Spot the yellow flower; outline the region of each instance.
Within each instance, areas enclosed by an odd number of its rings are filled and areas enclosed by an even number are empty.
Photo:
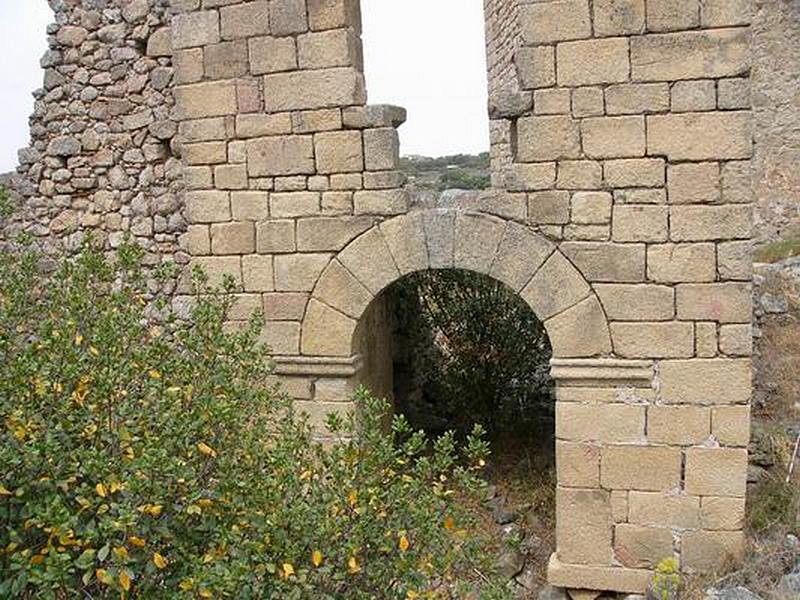
[[[315,550],[312,554],[312,563],[315,567],[319,567],[322,563],[323,561],[323,557],[322,553],[318,550]]]
[[[190,591],[193,587],[193,580],[191,579],[183,579],[179,584],[179,588],[183,591]]]
[[[82,343],[84,339],[82,335],[78,334],[75,337],[75,345],[80,346]]]
[[[116,482],[112,482],[109,486],[109,490],[112,494],[125,489],[125,485],[124,483]]]
[[[444,523],[444,528],[449,531],[452,531],[455,527],[455,522],[453,518],[449,516],[445,518]]]
[[[407,593],[407,600],[415,600],[420,597],[419,595],[416,591],[412,590],[408,590]]]
[[[126,548],[124,547],[116,547],[113,551],[114,553],[118,558],[122,560],[126,560],[128,557],[128,552]]]
[[[161,378],[161,372],[155,369],[152,369],[148,371],[148,375],[153,379],[157,379],[156,380]]]
[[[100,483],[96,484],[95,489],[96,493],[99,497],[104,498],[107,496],[107,490],[104,484],[103,483]]]
[[[6,486],[1,485],[0,486],[0,496],[9,496],[13,494],[5,487]]]
[[[201,589],[198,593],[202,598],[212,598],[212,594],[209,590],[205,589]]]
[[[130,544],[138,548],[143,548],[146,544],[145,540],[136,536],[129,536],[128,540]]]
[[[126,570],[122,570],[119,574],[119,581],[120,585],[124,591],[129,592],[131,585],[131,578]]]
[[[361,568],[356,557],[355,556],[351,556],[348,561],[348,572],[351,574],[355,574],[361,571]]]
[[[111,585],[112,581],[111,577],[110,577],[105,569],[96,569],[95,575],[100,582],[106,585]]]
[[[283,577],[287,579],[291,576],[295,574],[295,571],[293,565],[289,563],[283,563],[282,568],[283,573]]]
[[[299,479],[302,481],[306,480],[311,478],[312,474],[312,470],[308,469],[304,471],[300,475]]]
[[[153,562],[158,569],[164,569],[168,565],[168,561],[159,553],[155,552],[152,558]]]
[[[409,549],[410,545],[409,541],[405,534],[402,534],[399,539],[398,544],[399,549],[403,552],[405,552]]]
[[[351,507],[356,505],[358,501],[358,494],[356,490],[349,492],[347,500]]]
[[[197,444],[198,450],[203,454],[207,456],[213,457],[217,457],[217,452],[211,447],[203,442]]]

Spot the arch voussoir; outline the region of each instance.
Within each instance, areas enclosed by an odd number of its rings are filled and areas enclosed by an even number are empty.
[[[428,252],[422,215],[419,211],[382,222],[380,228],[389,249],[394,259],[395,264],[402,276],[418,271],[429,269]]]
[[[455,221],[454,256],[454,267],[482,273],[488,273],[493,262],[504,233],[506,222],[496,217],[478,213],[457,213]]]
[[[335,357],[350,357],[352,353],[352,342],[357,324],[356,320],[320,301],[313,297],[308,304],[301,330],[301,351],[303,355]]]
[[[444,209],[435,209],[423,212],[423,223],[429,260],[429,268],[434,269],[442,269],[453,268],[454,264],[455,229],[455,211]]]
[[[590,295],[562,312],[546,320],[544,325],[551,343],[554,358],[586,358],[611,354],[612,348],[610,333],[605,314],[599,301],[595,295]]]
[[[400,275],[384,236],[379,227],[373,227],[348,245],[337,257],[341,264],[347,268],[372,294],[376,295],[386,287],[398,279]]]
[[[314,290],[314,298],[354,319],[358,319],[367,307],[374,297],[373,293],[369,290],[344,266],[337,259],[333,259],[323,272]]]
[[[582,275],[573,264],[556,250],[545,262],[522,291],[521,296],[532,308],[539,318],[543,321],[573,306],[588,296],[593,295],[593,291]]]
[[[506,227],[504,234],[494,261],[488,274],[502,282],[515,292],[519,293],[531,280],[540,267],[555,250],[555,245],[545,238],[528,227],[509,220]]]

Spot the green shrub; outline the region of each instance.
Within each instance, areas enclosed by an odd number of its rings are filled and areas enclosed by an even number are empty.
[[[308,425],[269,384],[270,366],[266,350],[256,342],[261,325],[256,318],[243,332],[227,333],[222,323],[232,301],[231,294],[208,294],[198,276],[198,292],[203,292],[189,323],[176,319],[165,306],[155,305],[162,317],[158,324],[147,318],[152,308],[143,297],[137,250],[125,247],[113,265],[99,253],[87,251],[49,277],[38,272],[34,256],[0,258],[0,598],[272,598],[347,599],[432,597],[436,587],[457,590],[461,574],[473,572],[480,542],[468,533],[470,521],[456,499],[481,488],[476,475],[488,450],[478,431],[460,448],[451,433],[431,442],[398,417],[389,431],[382,427],[387,406],[360,391],[360,411],[350,419],[330,419],[329,425],[341,443],[325,446],[314,442]]]
[[[406,333],[413,376],[422,382],[424,406],[397,406],[412,415],[421,414],[430,422],[437,421],[466,432],[476,423],[482,424],[490,433],[529,432],[535,429],[550,430],[554,399],[549,364],[552,352],[543,324],[524,301],[501,283],[490,277],[462,270],[440,270],[416,273],[401,280],[393,290],[394,311],[400,330]]]

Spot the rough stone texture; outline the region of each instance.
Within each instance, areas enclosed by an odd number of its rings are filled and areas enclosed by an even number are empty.
[[[234,326],[261,308],[267,323],[263,337],[278,357],[278,377],[325,438],[324,414],[349,409],[349,392],[361,382],[384,394],[393,388],[383,290],[405,274],[429,268],[464,268],[496,277],[518,293],[544,322],[554,351],[553,372],[557,387],[558,548],[548,571],[551,582],[574,590],[644,592],[653,564],[674,553],[686,570],[712,568],[740,548],[751,385],[752,199],[749,166],[755,152],[756,232],[768,238],[797,225],[796,76],[798,11],[793,3],[756,0],[753,14],[742,1],[713,0],[485,0],[493,191],[471,196],[451,195],[425,208],[410,202],[399,167],[398,129],[407,115],[398,107],[365,105],[359,0],[196,0],[182,1],[71,0],[58,2],[31,127],[32,145],[20,153],[19,186],[25,209],[3,225],[5,239],[26,231],[54,256],[58,247],[74,248],[92,230],[110,250],[129,232],[147,251],[148,264],[200,265],[215,283],[232,274],[240,295],[230,318]],[[187,294],[187,270],[173,286]],[[750,64],[751,17],[757,23]]]

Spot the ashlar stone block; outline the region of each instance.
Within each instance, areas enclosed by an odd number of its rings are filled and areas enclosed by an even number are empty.
[[[694,495],[707,496],[744,497],[746,492],[747,466],[747,450],[743,448],[691,448],[686,451],[686,492]]]
[[[674,302],[674,289],[668,286],[647,284],[595,284],[594,288],[610,320],[633,321],[652,321],[671,320],[675,315]]]
[[[359,319],[374,297],[372,293],[368,290],[337,260],[333,260],[324,271],[314,291],[314,298],[355,319]]]
[[[266,112],[278,112],[364,104],[366,97],[363,75],[351,67],[336,67],[336,68],[273,74],[264,76],[264,100]]]
[[[541,45],[560,41],[589,38],[591,34],[591,19],[588,0],[555,0],[555,1],[520,5],[519,17],[523,41],[530,45]]]
[[[537,272],[527,286],[523,289],[521,296],[531,307],[539,319],[543,321],[560,312],[576,304],[588,296],[591,291],[589,286],[579,271],[558,251],[552,255]]]
[[[614,551],[616,557],[622,565],[632,568],[653,568],[660,562],[667,558],[672,558],[674,553],[672,532],[669,528],[659,527],[650,527],[628,524],[617,524],[614,529]]]
[[[580,564],[610,564],[612,559],[612,524],[609,492],[602,490],[588,490],[564,488],[559,487],[556,492],[557,518],[557,526],[556,530],[558,553],[559,558],[566,562]]]
[[[222,39],[241,39],[270,34],[269,11],[269,3],[265,0],[257,0],[219,8]]]
[[[749,70],[749,35],[747,30],[742,28],[721,29],[637,36],[631,39],[632,80],[637,81],[674,81],[683,79],[718,78],[744,75]]]
[[[524,117],[518,120],[517,145],[517,159],[522,162],[538,162],[580,157],[580,129],[579,122],[568,116],[558,116],[546,116]]]
[[[628,38],[620,37],[560,43],[557,47],[557,63],[558,85],[563,86],[580,86],[624,82],[628,80],[630,71],[629,50]]]
[[[546,321],[545,326],[553,348],[554,357],[561,358],[582,358],[606,355],[610,353],[612,349],[608,326],[601,306],[596,297],[591,296]]]
[[[364,167],[364,155],[361,131],[348,131],[327,132],[315,134],[314,138],[317,172],[326,174],[335,173],[360,172]]]
[[[646,446],[609,446],[602,449],[601,468],[601,485],[608,489],[651,491],[667,491],[679,488],[681,471],[681,451],[677,448]]]
[[[249,61],[251,74],[256,75],[273,73],[292,70],[297,68],[297,51],[294,38],[287,37],[283,38],[265,36],[249,39]]]
[[[253,177],[264,177],[300,174],[314,174],[316,170],[313,141],[311,136],[273,136],[252,139],[247,142],[247,162],[249,175]]]
[[[581,121],[581,134],[584,153],[591,158],[611,158],[640,157],[645,155],[646,146],[644,117],[638,116],[624,116],[622,117],[601,117],[585,119]]]
[[[643,32],[645,23],[645,0],[595,0],[593,4],[594,18],[594,32],[596,36],[634,35]]]
[[[746,404],[751,400],[752,387],[751,361],[747,359],[693,359],[691,360],[663,360],[660,364],[661,398],[664,403],[677,404],[712,405],[723,405]]]

